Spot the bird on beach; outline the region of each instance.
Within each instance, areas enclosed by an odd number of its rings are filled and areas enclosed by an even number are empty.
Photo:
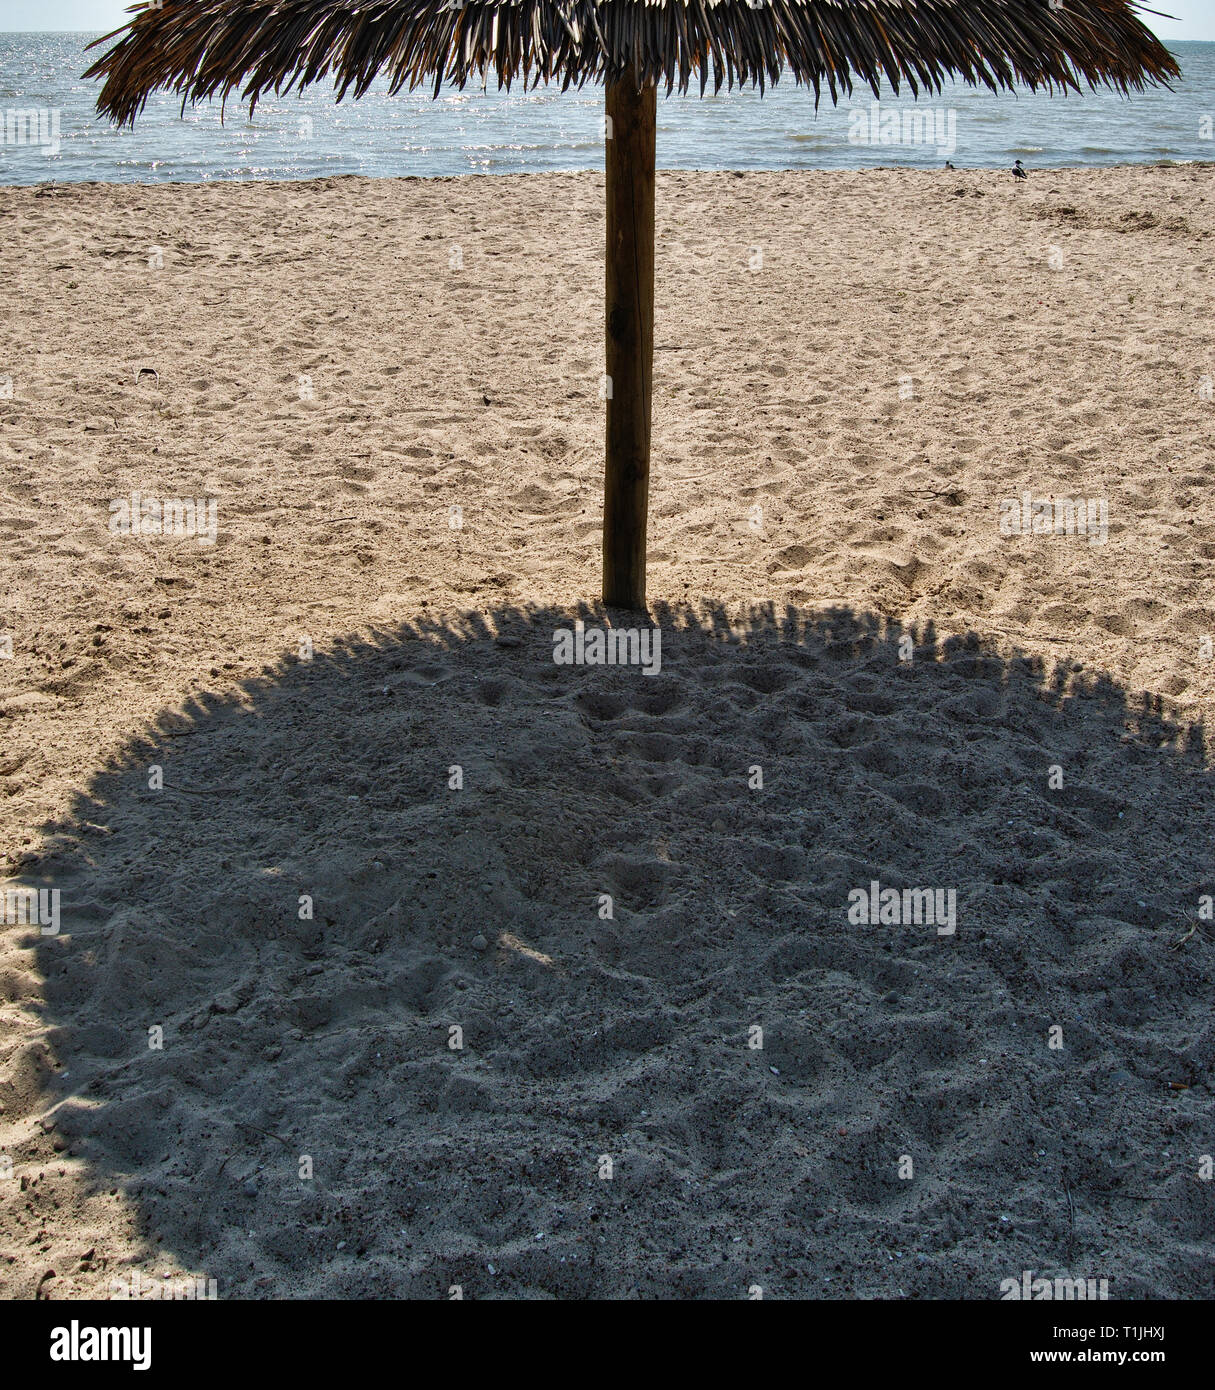
[[[955,167],[948,159],[945,163],[945,169],[951,171],[955,169]]]
[[[1018,179],[1027,179],[1028,175],[1022,164],[1021,160],[1017,159],[1012,170],[1013,176]]]

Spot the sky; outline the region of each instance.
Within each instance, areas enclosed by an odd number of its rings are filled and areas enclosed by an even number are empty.
[[[0,15],[0,31],[109,31],[123,24],[128,0],[3,0],[3,11]],[[1150,7],[1177,17],[1172,20],[1144,14],[1144,21],[1164,40],[1215,40],[1215,0],[1148,0]]]

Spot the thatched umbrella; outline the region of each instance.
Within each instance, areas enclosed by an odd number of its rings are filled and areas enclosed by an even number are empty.
[[[606,86],[606,368],[608,380],[602,597],[607,605],[645,608],[645,558],[651,428],[656,87],[677,88],[776,83],[783,70],[837,102],[857,78],[877,95],[884,76],[895,91],[939,90],[947,77],[990,88],[1073,89],[1104,84],[1125,93],[1180,74],[1171,56],[1136,16],[1137,0],[466,0],[151,0],[133,7],[134,20],[98,43],[119,39],[85,76],[105,78],[97,108],[118,123],[132,123],[155,89],[181,93],[182,104],[237,92],[252,110],[262,92],[281,93],[332,76],[339,100],[350,89],[357,99],[382,72],[395,92],[433,81],[434,89],[496,74],[500,85],[560,81],[563,89],[601,80]]]

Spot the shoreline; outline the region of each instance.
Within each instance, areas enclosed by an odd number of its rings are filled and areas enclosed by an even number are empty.
[[[368,183],[447,183],[474,180],[507,180],[603,176],[602,168],[590,168],[495,172],[479,171],[442,175],[371,175],[355,172],[313,175],[303,178],[258,179],[136,180],[47,180],[35,183],[10,184],[0,180],[0,190],[86,187],[112,189],[126,188],[263,187],[321,184],[339,180],[364,181]],[[773,176],[806,177],[904,174],[926,176],[973,173],[1003,175],[1011,172],[1002,165],[959,165],[952,169],[889,165],[818,168],[795,167],[706,169],[658,166],[656,176],[681,175],[735,177]],[[1030,175],[1077,174],[1096,172],[1127,172],[1141,170],[1196,170],[1215,169],[1215,157],[1209,160],[1148,160],[1114,164],[1027,165]]]

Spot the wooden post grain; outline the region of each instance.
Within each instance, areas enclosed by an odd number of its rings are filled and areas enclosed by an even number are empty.
[[[651,430],[651,396],[653,349],[654,222],[656,92],[654,85],[641,86],[628,73],[606,87],[606,365],[607,379],[603,559],[603,600],[606,605],[641,610],[646,606],[646,540]]]

